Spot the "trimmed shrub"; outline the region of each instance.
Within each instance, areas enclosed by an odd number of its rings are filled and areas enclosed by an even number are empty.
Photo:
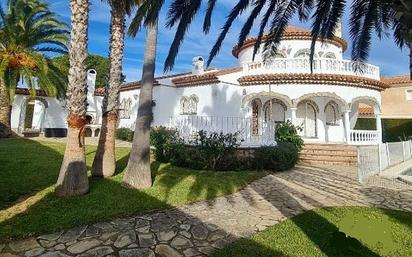
[[[121,140],[131,142],[133,141],[134,131],[130,129],[126,128],[118,128],[116,131],[116,138]]]
[[[280,143],[285,142],[292,143],[296,147],[298,151],[301,151],[303,147],[304,143],[303,139],[298,135],[298,131],[302,131],[302,128],[298,126],[293,125],[290,121],[288,121],[277,124],[276,128],[275,137],[276,142]]]
[[[275,146],[267,146],[261,147],[257,149],[254,154],[254,162],[256,166],[256,169],[260,170],[264,170],[283,171],[288,170],[294,167],[298,160],[298,150],[296,146],[292,143],[284,142],[280,142]]]
[[[156,160],[162,162],[169,162],[170,160],[170,149],[171,145],[177,143],[179,139],[178,134],[179,133],[175,130],[166,128],[167,127],[159,126],[161,127],[156,127],[151,129],[150,138],[150,142],[151,144],[154,148],[154,155]]]

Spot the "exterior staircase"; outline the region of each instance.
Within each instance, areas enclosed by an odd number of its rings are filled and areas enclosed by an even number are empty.
[[[353,166],[357,166],[357,146],[338,144],[305,144],[305,145],[300,154],[299,160],[299,164],[308,165],[334,165]]]

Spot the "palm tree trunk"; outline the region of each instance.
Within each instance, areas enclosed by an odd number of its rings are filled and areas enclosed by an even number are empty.
[[[125,7],[123,1],[112,2],[111,5],[112,10],[111,14],[111,27],[110,31],[111,35],[110,44],[110,55],[109,53],[110,63],[109,82],[105,89],[105,96],[103,102],[103,118],[99,142],[92,169],[92,175],[98,177],[111,177],[115,172],[115,133],[117,125],[118,116],[119,90],[121,85],[122,65],[125,30]]]
[[[0,80],[0,138],[6,138],[11,136],[12,134],[10,121],[11,113],[11,107],[9,103],[9,99],[6,86],[5,85],[4,81],[1,77]]]
[[[140,90],[138,113],[136,121],[136,125],[134,135],[134,139],[128,164],[123,181],[123,185],[127,187],[138,188],[146,188],[151,187],[152,184],[150,162],[150,127],[153,117],[152,106],[153,108],[153,88],[155,68],[156,50],[157,44],[158,24],[156,22],[147,27],[146,45],[145,47],[144,64],[142,76],[142,86]]]
[[[68,196],[79,195],[87,193],[89,188],[88,182],[87,171],[85,160],[84,129],[86,122],[85,114],[87,109],[86,105],[87,101],[86,92],[87,92],[86,73],[86,61],[88,54],[87,50],[88,42],[88,27],[89,5],[88,0],[70,0],[71,16],[71,43],[69,55],[70,65],[68,80],[68,87],[67,94],[69,115],[67,119],[68,127],[67,143],[62,164],[57,182],[55,191],[58,196]]]
[[[409,57],[409,64],[410,76],[410,80],[412,80],[412,43],[409,43],[409,46],[408,44],[410,52]]]

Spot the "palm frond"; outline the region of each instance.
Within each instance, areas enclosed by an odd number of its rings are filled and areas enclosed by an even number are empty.
[[[250,5],[250,0],[239,0],[239,1],[233,8],[227,18],[219,36],[211,50],[208,57],[207,66],[209,66],[214,58],[218,53],[220,50],[222,44],[233,23],[236,18]]]
[[[210,30],[211,25],[211,21],[212,15],[216,5],[217,0],[209,0],[208,2],[208,6],[206,12],[203,24],[203,29],[204,33],[208,34]]]
[[[253,5],[255,6],[252,11],[241,30],[238,41],[238,47],[240,48],[243,46],[244,42],[250,33],[251,30],[255,20],[258,16],[265,5],[266,4],[266,0],[256,0]]]

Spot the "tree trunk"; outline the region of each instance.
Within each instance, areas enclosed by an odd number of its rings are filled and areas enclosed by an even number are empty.
[[[111,1],[111,26],[110,31],[111,35],[110,44],[110,52],[109,57],[110,61],[109,82],[105,89],[105,94],[103,102],[103,118],[99,142],[92,168],[92,175],[98,177],[111,177],[115,172],[115,136],[117,125],[119,98],[119,90],[121,85],[122,65],[125,30],[125,10],[124,1]]]
[[[410,76],[410,80],[412,80],[412,43],[409,43],[409,46],[408,44],[410,52],[409,57],[409,66]]]
[[[87,50],[88,36],[88,26],[89,4],[88,0],[70,0],[71,16],[71,42],[69,55],[70,65],[68,80],[67,98],[68,102],[68,131],[66,148],[55,191],[58,196],[71,196],[84,194],[88,192],[89,187],[85,160],[84,129],[86,124],[86,120],[85,116],[87,108],[87,70],[86,61],[88,54]]]
[[[123,181],[123,185],[127,187],[138,188],[147,188],[152,186],[150,159],[150,127],[153,117],[152,106],[153,108],[153,88],[155,68],[156,49],[157,45],[158,24],[156,23],[147,26],[147,31],[142,80],[142,86],[140,90],[138,113],[136,121],[136,126],[134,134],[134,139],[128,164]]]
[[[0,78],[0,138],[6,138],[11,136],[12,135],[10,119],[11,115],[11,107],[9,103],[7,89],[2,78]]]

